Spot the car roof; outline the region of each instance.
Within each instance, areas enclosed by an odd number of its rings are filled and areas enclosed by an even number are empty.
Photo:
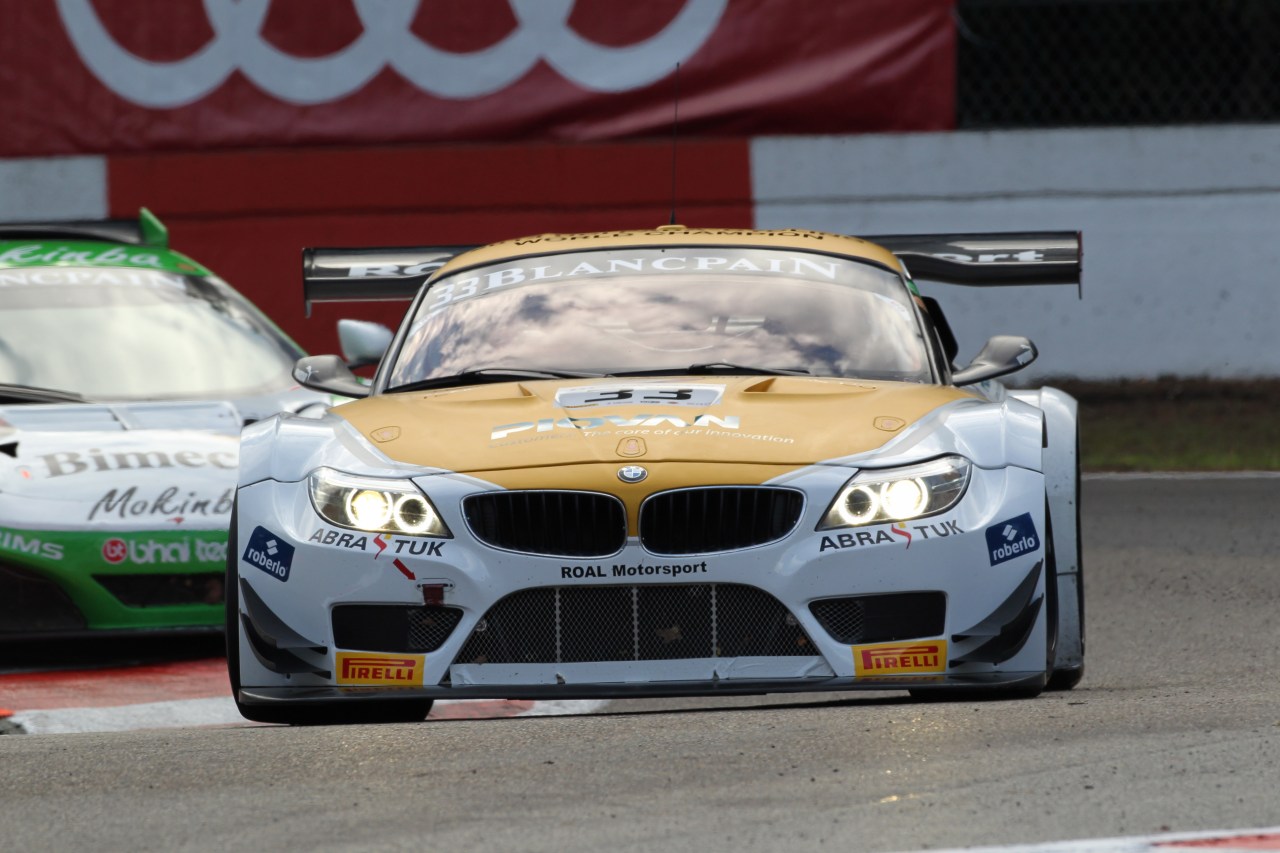
[[[149,209],[141,208],[137,219],[110,219],[73,221],[0,223],[0,269],[54,267],[90,267],[158,270],[186,275],[213,276],[208,269],[185,255],[170,249],[168,229]]]
[[[162,247],[123,242],[74,238],[60,239],[34,235],[26,239],[0,233],[0,270],[57,267],[135,269],[155,270],[186,275],[212,276],[207,268],[181,253]]]
[[[653,229],[626,230],[580,233],[550,233],[506,240],[481,246],[456,256],[441,267],[436,277],[469,267],[497,263],[525,257],[617,248],[707,247],[779,248],[844,256],[874,263],[899,273],[906,274],[902,264],[893,253],[876,244],[859,238],[805,229],[757,230],[748,229],[694,228],[682,225],[664,225]]]

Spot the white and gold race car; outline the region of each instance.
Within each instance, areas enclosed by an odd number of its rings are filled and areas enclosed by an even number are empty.
[[[906,690],[919,697],[1027,697],[1076,685],[1083,672],[1084,635],[1078,513],[1076,401],[1055,389],[1011,390],[995,380],[1036,358],[1026,337],[993,336],[970,365],[954,368],[956,345],[936,300],[920,297],[913,278],[970,285],[1079,283],[1081,251],[1077,232],[882,236],[865,240],[822,232],[697,229],[674,225],[648,230],[534,236],[478,247],[306,250],[304,276],[307,300],[413,299],[399,332],[347,322],[343,339],[347,358],[319,356],[299,360],[294,377],[309,388],[354,398],[318,419],[281,414],[245,428],[226,570],[228,662],[233,693],[244,717],[266,722],[310,723],[422,719],[436,698],[582,699],[844,690]],[[347,364],[381,359],[371,386],[357,381]]]

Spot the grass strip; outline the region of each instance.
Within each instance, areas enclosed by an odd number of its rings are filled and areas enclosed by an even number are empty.
[[[1232,380],[1162,378],[1151,380],[1124,380],[1113,382],[1090,382],[1068,379],[1047,380],[1044,384],[1062,389],[1079,400],[1083,467],[1084,471],[1210,471],[1280,470],[1280,379]]]

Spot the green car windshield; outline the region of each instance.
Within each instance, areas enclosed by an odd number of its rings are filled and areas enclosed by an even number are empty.
[[[0,382],[73,392],[89,400],[212,399],[254,395],[292,386],[291,368],[303,352],[250,303],[225,283],[213,277],[139,268],[30,266],[0,270]]]
[[[475,370],[499,368],[640,375],[647,371],[673,372],[696,365],[732,365],[821,376],[892,380],[925,383],[933,381],[932,368],[920,323],[903,280],[888,270],[847,258],[788,250],[727,247],[679,247],[663,249],[616,249],[527,258],[463,271],[435,282],[420,301],[385,384],[388,390]]]

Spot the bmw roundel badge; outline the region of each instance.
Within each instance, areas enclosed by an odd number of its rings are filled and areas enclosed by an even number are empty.
[[[637,483],[645,479],[648,474],[647,470],[641,466],[624,466],[618,470],[617,476],[622,481],[628,483]]]

